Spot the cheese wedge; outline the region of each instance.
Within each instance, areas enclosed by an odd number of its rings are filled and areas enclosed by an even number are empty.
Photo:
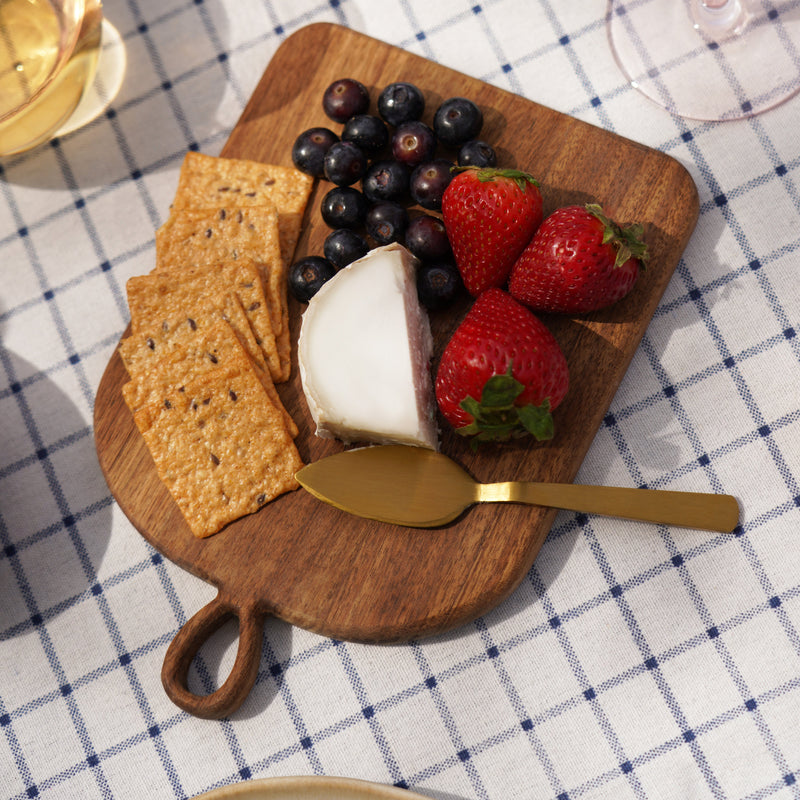
[[[298,344],[299,370],[306,400],[320,437],[339,439],[346,443],[398,443],[438,449],[438,433],[435,417],[436,406],[430,371],[433,343],[428,315],[419,302],[416,287],[416,259],[400,244],[390,244],[376,249],[338,272],[311,300],[303,316]]]

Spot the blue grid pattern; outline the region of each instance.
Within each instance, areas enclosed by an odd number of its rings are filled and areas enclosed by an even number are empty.
[[[605,4],[521,0],[368,2],[364,0],[106,0],[105,10],[127,46],[128,78],[108,111],[84,129],[35,152],[0,161],[0,437],[0,796],[7,798],[183,798],[249,778],[294,774],[346,775],[406,787],[438,798],[787,798],[800,796],[800,552],[793,541],[800,521],[800,291],[795,278],[800,246],[800,142],[796,136],[798,99],[759,118],[721,125],[694,123],[659,112],[624,81],[607,47]],[[178,711],[164,695],[158,676],[165,649],[185,620],[212,598],[212,590],[155,553],[134,531],[111,499],[96,463],[91,425],[94,391],[127,319],[125,280],[150,269],[152,234],[171,201],[177,169],[186,149],[219,150],[279,42],[316,20],[345,24],[671,154],[691,170],[701,196],[701,220],[580,473],[581,481],[730,492],[739,497],[744,513],[734,536],[716,536],[561,513],[531,572],[513,596],[488,615],[448,635],[400,646],[372,647],[333,641],[269,620],[257,683],[244,708],[227,721],[203,722]],[[190,677],[197,691],[209,690],[234,661],[235,630],[225,627],[199,658]]]

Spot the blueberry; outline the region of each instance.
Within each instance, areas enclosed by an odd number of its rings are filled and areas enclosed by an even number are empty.
[[[457,147],[472,139],[476,138],[483,124],[483,118],[482,113],[476,104],[467,98],[455,97],[446,100],[440,105],[435,114],[433,128],[439,140],[446,145]]]
[[[341,187],[337,186],[331,189],[323,198],[321,205],[321,215],[325,223],[332,228],[355,228],[363,223],[368,207],[368,202],[364,195],[355,188],[347,186]]]
[[[326,238],[323,247],[323,253],[326,259],[335,267],[340,269],[367,254],[369,246],[365,238],[353,230],[345,228],[334,229]]]
[[[329,129],[322,127],[315,127],[305,131],[298,136],[292,148],[292,159],[296,168],[303,172],[316,177],[324,177],[324,158],[330,147],[335,143],[339,141],[339,137]]]
[[[337,122],[344,123],[352,116],[365,113],[369,106],[369,95],[365,86],[357,80],[348,78],[343,78],[335,81],[325,90],[322,100],[323,110],[328,117]]]
[[[417,274],[417,291],[420,302],[429,310],[440,310],[452,304],[459,295],[463,287],[463,282],[457,268],[450,260],[440,262],[425,262],[419,266]]]
[[[379,96],[377,105],[379,113],[388,124],[396,126],[403,122],[420,119],[423,113],[425,104],[423,93],[414,85],[406,82],[395,82],[385,87]]]
[[[446,259],[452,255],[452,251],[445,227],[441,219],[431,215],[421,215],[411,219],[405,233],[405,245],[412,254],[423,261],[438,261]]]
[[[401,241],[408,224],[408,214],[404,207],[397,203],[390,201],[382,201],[375,204],[368,210],[365,221],[368,234],[380,245],[384,245],[394,242]]]
[[[307,303],[336,272],[335,267],[326,259],[319,256],[308,256],[291,265],[288,275],[288,287],[293,296],[300,302]]]
[[[396,128],[391,143],[393,156],[397,160],[410,166],[415,166],[425,161],[432,159],[436,150],[437,140],[435,132],[423,122],[417,120],[402,123]]]
[[[324,174],[327,179],[338,186],[350,186],[362,178],[366,170],[368,162],[365,153],[355,144],[351,142],[342,141],[332,144],[324,158]]]
[[[389,134],[387,126],[379,117],[366,114],[360,114],[352,117],[345,123],[341,137],[343,141],[349,141],[355,143],[364,152],[368,155],[374,155],[386,146],[389,140]]]
[[[495,167],[497,163],[496,154],[494,150],[489,144],[481,140],[473,139],[463,144],[458,153],[457,162],[459,166]]]
[[[362,189],[367,198],[373,202],[384,200],[399,200],[408,192],[410,175],[408,167],[398,161],[392,159],[373,162],[368,168],[362,180]]]
[[[452,179],[452,162],[445,159],[435,159],[435,160],[423,163],[416,167],[411,176],[410,183],[410,192],[414,201],[425,209],[434,210],[441,210],[442,195]]]

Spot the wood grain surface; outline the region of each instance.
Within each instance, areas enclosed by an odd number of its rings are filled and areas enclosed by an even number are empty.
[[[509,595],[528,572],[552,524],[555,511],[515,505],[474,507],[451,525],[433,530],[403,528],[350,516],[300,490],[278,499],[254,515],[239,520],[209,539],[195,539],[162,483],[119,392],[128,375],[115,352],[98,388],[95,411],[95,438],[100,463],[112,493],[136,529],[166,557],[220,589],[217,598],[181,631],[166,656],[163,675],[166,690],[177,704],[200,716],[223,716],[239,706],[257,675],[262,621],[267,614],[323,635],[360,642],[397,642],[453,629],[485,613]],[[653,258],[631,295],[610,309],[580,318],[546,318],[568,359],[572,388],[555,414],[556,436],[550,443],[521,442],[484,447],[475,455],[464,440],[443,429],[442,449],[482,482],[517,479],[572,482],[691,234],[698,216],[697,190],[685,168],[666,155],[335,24],[316,24],[297,31],[276,52],[221,154],[290,166],[292,141],[304,129],[319,125],[341,130],[324,116],[320,101],[325,88],[338,77],[356,77],[368,87],[374,104],[383,86],[400,79],[415,83],[426,93],[426,122],[442,100],[455,95],[470,97],[485,111],[483,137],[496,148],[501,165],[522,168],[540,179],[547,212],[567,203],[599,202],[620,223],[642,222]],[[205,639],[231,615],[240,618],[241,654],[226,685],[209,697],[196,697],[185,687],[189,663]],[[342,449],[341,444],[316,438],[300,385],[295,352],[292,379],[278,391],[299,426],[298,446],[305,463]],[[320,253],[327,230],[319,215],[319,201],[331,185],[322,181],[315,187],[296,255]],[[466,306],[432,315],[437,357]],[[291,301],[292,340],[296,343],[303,307]]]

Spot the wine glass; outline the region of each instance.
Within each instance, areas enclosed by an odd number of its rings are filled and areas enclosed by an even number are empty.
[[[800,91],[800,0],[612,0],[608,0],[607,33],[616,61],[632,86],[673,114],[698,120],[715,121],[747,118],[776,107]]]

